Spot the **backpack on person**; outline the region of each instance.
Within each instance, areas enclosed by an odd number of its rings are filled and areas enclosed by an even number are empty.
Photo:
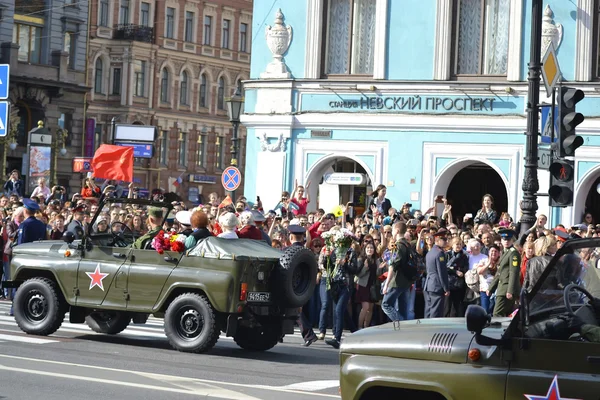
[[[415,282],[422,274],[425,270],[425,265],[424,258],[411,246],[401,241],[400,244],[406,248],[406,260],[400,266],[398,270],[403,274],[405,278],[411,282]]]

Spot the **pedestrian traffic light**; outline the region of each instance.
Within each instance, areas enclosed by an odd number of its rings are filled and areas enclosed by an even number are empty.
[[[551,207],[565,207],[573,205],[574,183],[574,162],[570,160],[554,160],[549,168],[550,174],[550,187],[548,191]]]
[[[563,86],[558,89],[559,124],[558,137],[558,157],[573,156],[577,148],[584,144],[584,139],[580,136],[576,135],[575,128],[584,121],[584,116],[580,113],[576,112],[576,106],[585,96],[584,91],[571,87]]]

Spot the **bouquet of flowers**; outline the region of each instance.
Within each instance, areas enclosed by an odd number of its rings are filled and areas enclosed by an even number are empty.
[[[331,279],[337,274],[340,261],[344,258],[347,252],[355,238],[352,231],[345,228],[334,228],[329,231],[321,234],[322,239],[325,241],[325,247],[330,251],[335,251],[336,259],[336,267],[331,271],[330,264],[330,259],[328,256],[326,265],[327,275],[327,288],[330,289],[331,283]]]
[[[154,249],[160,254],[164,254],[164,251],[168,251],[183,252],[185,249],[185,241],[188,237],[186,235],[178,234],[171,232],[166,232],[162,229],[152,240],[151,244]]]

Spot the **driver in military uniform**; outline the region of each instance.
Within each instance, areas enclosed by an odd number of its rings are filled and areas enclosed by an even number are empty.
[[[502,229],[499,232],[504,250],[499,262],[498,270],[491,284],[487,293],[490,295],[495,292],[496,294],[496,302],[492,315],[505,317],[510,315],[514,309],[516,299],[520,292],[520,272],[521,258],[519,252],[513,247],[516,232],[509,229]]]
[[[150,230],[146,234],[141,236],[132,244],[132,248],[137,249],[145,249],[150,241],[158,234],[161,229],[161,225],[163,218],[163,209],[155,207],[150,207],[148,210],[148,225],[150,226]]]

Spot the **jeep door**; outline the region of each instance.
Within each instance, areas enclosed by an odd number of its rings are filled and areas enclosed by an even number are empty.
[[[129,260],[128,267],[128,271],[127,290],[129,298],[127,305],[127,310],[142,312],[151,312],[158,299],[161,292],[169,276],[178,263],[182,256],[180,253],[168,251],[161,255],[155,250],[132,249]]]
[[[127,259],[131,249],[98,245],[94,245],[91,250],[85,251],[79,264],[77,275],[77,289],[79,293],[76,302],[76,306],[103,306],[109,308],[126,308],[126,291],[127,275],[126,270],[122,270],[124,263]]]
[[[524,399],[526,395],[537,396],[550,399],[592,399],[596,400],[600,398],[600,343],[580,342],[569,340],[532,339],[522,344],[521,340],[515,339],[512,344],[513,348],[513,359],[510,364],[510,369],[508,377],[506,399]],[[554,398],[552,390],[557,390]]]

